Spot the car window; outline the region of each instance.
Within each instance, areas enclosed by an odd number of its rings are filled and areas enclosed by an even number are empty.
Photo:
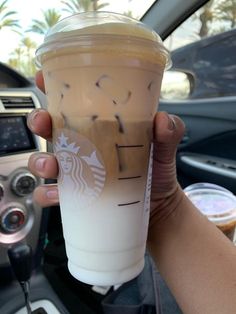
[[[36,70],[34,59],[36,48],[43,42],[44,36],[51,26],[53,26],[58,20],[75,13],[87,11],[111,11],[129,16],[139,20],[156,0],[147,0],[143,1],[137,0],[76,0],[50,0],[44,1],[22,0],[0,0],[0,36],[1,48],[0,55],[0,62],[5,63],[28,77],[34,77]]]
[[[174,31],[165,41],[165,45],[171,52],[173,65],[171,69],[164,74],[161,95],[163,99],[193,99],[232,96],[236,96],[236,88],[235,84],[236,78],[236,56],[235,52],[236,44],[236,0],[211,0],[204,6],[191,16]]]

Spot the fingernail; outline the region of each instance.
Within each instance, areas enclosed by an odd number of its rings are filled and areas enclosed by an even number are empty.
[[[173,115],[168,115],[168,129],[172,131],[176,129],[176,123]]]
[[[33,111],[29,113],[27,121],[28,124],[32,129],[34,125],[33,124],[35,120],[36,120],[40,110],[42,109],[36,109],[34,110]]]
[[[36,118],[39,112],[39,110],[37,109],[32,111],[31,111],[28,116],[27,121],[28,126],[31,128],[32,128],[35,126],[33,125]]]
[[[47,198],[53,200],[51,199],[58,200],[58,190],[56,189],[49,189],[46,193]]]
[[[35,164],[36,170],[39,171],[43,171],[45,167],[46,159],[47,158],[41,157],[37,159],[36,158]]]

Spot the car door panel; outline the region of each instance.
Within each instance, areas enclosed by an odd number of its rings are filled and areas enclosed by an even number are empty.
[[[236,139],[236,97],[224,97],[205,100],[189,100],[174,102],[176,101],[160,101],[160,106],[159,110],[168,112],[180,116],[184,122],[186,127],[186,132],[179,146],[177,154],[177,169],[179,181],[183,187],[196,182],[209,182],[221,185],[236,193]]]

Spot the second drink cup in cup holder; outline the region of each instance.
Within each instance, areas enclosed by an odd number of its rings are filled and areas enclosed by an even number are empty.
[[[68,17],[56,24],[49,32],[36,54],[38,63],[42,66],[49,106],[48,107],[53,123],[53,139],[54,149],[59,165],[58,185],[63,229],[69,270],[74,277],[84,282],[95,285],[113,285],[123,283],[136,277],[143,269],[148,226],[152,168],[152,152],[153,120],[157,109],[163,72],[170,62],[168,53],[164,47],[159,36],[141,22],[121,15],[107,12],[87,12]]]
[[[203,182],[195,184],[189,186],[184,189],[185,193],[198,209],[205,215],[232,241],[234,240],[235,231],[236,223],[236,197],[228,190],[218,185]]]

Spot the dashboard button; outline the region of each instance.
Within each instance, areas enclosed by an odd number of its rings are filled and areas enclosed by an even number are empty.
[[[32,193],[35,188],[37,184],[37,180],[35,176],[28,172],[23,172],[15,175],[11,183],[11,187],[13,192],[17,195],[20,196],[24,196],[29,194]]]
[[[26,216],[25,212],[22,208],[14,207],[8,207],[0,216],[0,227],[3,233],[12,233],[16,232],[25,224],[26,220]]]

